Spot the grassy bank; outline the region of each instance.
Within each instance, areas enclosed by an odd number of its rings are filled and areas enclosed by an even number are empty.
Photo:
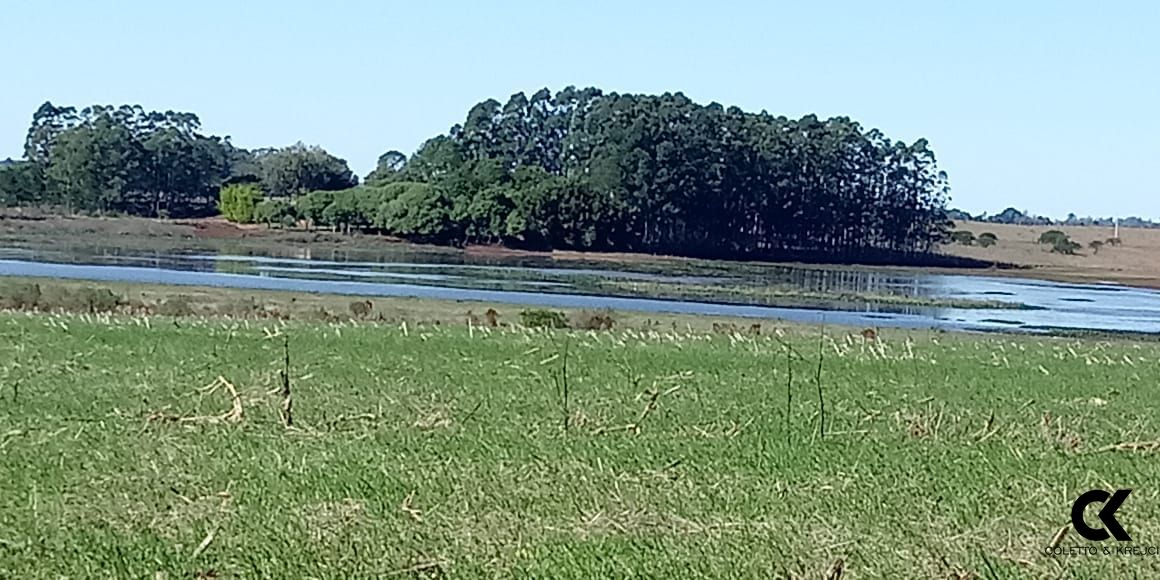
[[[914,333],[870,341],[838,332],[819,339],[816,329],[798,328],[778,336],[714,336],[689,330],[554,332],[501,328],[0,313],[0,577],[557,577],[820,577],[840,565],[846,578],[1147,577],[1160,572],[1154,557],[1047,557],[1042,550],[1065,524],[1072,500],[1088,488],[1136,488],[1117,516],[1139,545],[1155,543],[1160,534],[1155,445],[1132,450],[1120,443],[1158,439],[1154,377],[1160,369],[1160,347],[1138,343]],[[287,428],[281,375],[288,355],[292,404]],[[1061,545],[1089,545],[1071,532]],[[800,356],[788,363],[784,343]]]
[[[74,280],[0,277],[0,308],[32,312],[86,314],[155,315],[183,318],[215,318],[235,320],[275,320],[309,322],[362,322],[440,326],[492,326],[488,311],[494,312],[495,326],[520,326],[523,322],[522,312],[537,309],[501,303],[467,302],[395,297],[334,295],[225,288]],[[572,326],[584,328],[593,317],[609,317],[614,328],[638,330],[670,330],[731,332],[735,329],[770,328],[793,328],[797,325],[774,320],[618,311],[559,308],[550,311],[560,313]]]

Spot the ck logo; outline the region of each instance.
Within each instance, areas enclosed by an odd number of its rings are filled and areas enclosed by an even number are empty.
[[[1102,541],[1112,537],[1119,541],[1131,541],[1131,538],[1115,518],[1115,513],[1131,493],[1130,489],[1117,490],[1111,494],[1103,490],[1096,489],[1085,492],[1073,504],[1071,514],[1072,523],[1077,532],[1083,537],[1092,541]],[[1103,507],[1099,511],[1097,516],[1103,527],[1095,528],[1091,527],[1084,521],[1084,512],[1086,507],[1094,503],[1102,503]]]

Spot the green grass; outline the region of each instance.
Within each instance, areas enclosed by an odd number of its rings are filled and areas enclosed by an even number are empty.
[[[432,326],[147,318],[0,313],[0,578],[157,577],[506,577],[819,578],[838,558],[845,562],[845,578],[1154,577],[1160,569],[1157,557],[1047,557],[1042,550],[1068,519],[1071,502],[1088,488],[1135,488],[1118,517],[1139,544],[1160,544],[1160,464],[1150,452],[1097,451],[1110,444],[1158,439],[1160,346],[1153,344],[884,331],[878,344],[834,330],[824,341],[821,386],[825,397],[826,437],[819,436],[816,329],[787,327],[784,339],[799,352],[787,415],[787,358],[775,336],[732,336],[660,331],[564,332]],[[283,339],[290,347],[294,428],[284,428],[279,415]],[[238,422],[218,420],[234,403],[226,388],[204,389],[220,376],[236,386],[244,413]],[[558,386],[566,349],[569,402],[565,412]],[[1072,532],[1062,545],[1089,545]]]

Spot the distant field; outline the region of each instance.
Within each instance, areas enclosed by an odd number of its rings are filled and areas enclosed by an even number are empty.
[[[0,314],[0,578],[452,577],[876,578],[1157,577],[1160,559],[1152,557],[1050,557],[1042,550],[1067,522],[1071,501],[1089,488],[1135,488],[1117,516],[1139,545],[1160,544],[1160,471],[1155,442],[1134,451],[1118,444],[1160,439],[1159,345],[1143,343],[894,332],[877,342],[834,330],[819,342],[818,330],[796,326],[777,336],[713,335],[682,330],[567,332],[406,325]],[[284,345],[289,349],[292,426],[282,424]],[[1091,545],[1070,532],[1061,545]],[[789,368],[782,340],[799,354]]]
[[[951,245],[944,247],[946,252],[965,257],[1011,263],[1032,268],[1026,272],[1009,272],[1013,275],[1025,275],[1071,281],[1114,281],[1136,286],[1160,288],[1160,229],[1120,228],[1120,235],[1123,245],[1118,247],[1105,246],[1095,253],[1087,246],[1092,241],[1103,241],[1115,235],[1112,227],[1023,226],[969,222],[964,222],[955,227],[976,233],[991,232],[998,236],[1000,242],[988,248]],[[1053,229],[1061,230],[1083,247],[1079,255],[1070,256],[1050,252],[1050,247],[1035,243],[1041,233]]]

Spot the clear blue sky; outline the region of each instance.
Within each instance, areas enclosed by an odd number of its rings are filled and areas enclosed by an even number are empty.
[[[471,105],[491,96],[503,101],[514,92],[577,85],[622,92],[682,91],[695,100],[789,115],[847,115],[896,139],[928,138],[952,181],[953,205],[976,212],[1014,206],[1047,215],[1139,215],[1160,219],[1160,187],[1153,173],[1160,160],[1160,2],[1021,1],[821,2],[644,2],[610,1],[431,2],[259,0],[172,2],[8,1],[0,7],[0,50],[4,82],[0,83],[0,157],[19,156],[31,113],[43,100],[72,105],[138,103],[148,108],[196,111],[208,133],[227,134],[243,147],[286,145],[301,140],[345,157],[360,176],[371,170],[379,153],[394,148],[411,154],[422,141],[462,121]]]

